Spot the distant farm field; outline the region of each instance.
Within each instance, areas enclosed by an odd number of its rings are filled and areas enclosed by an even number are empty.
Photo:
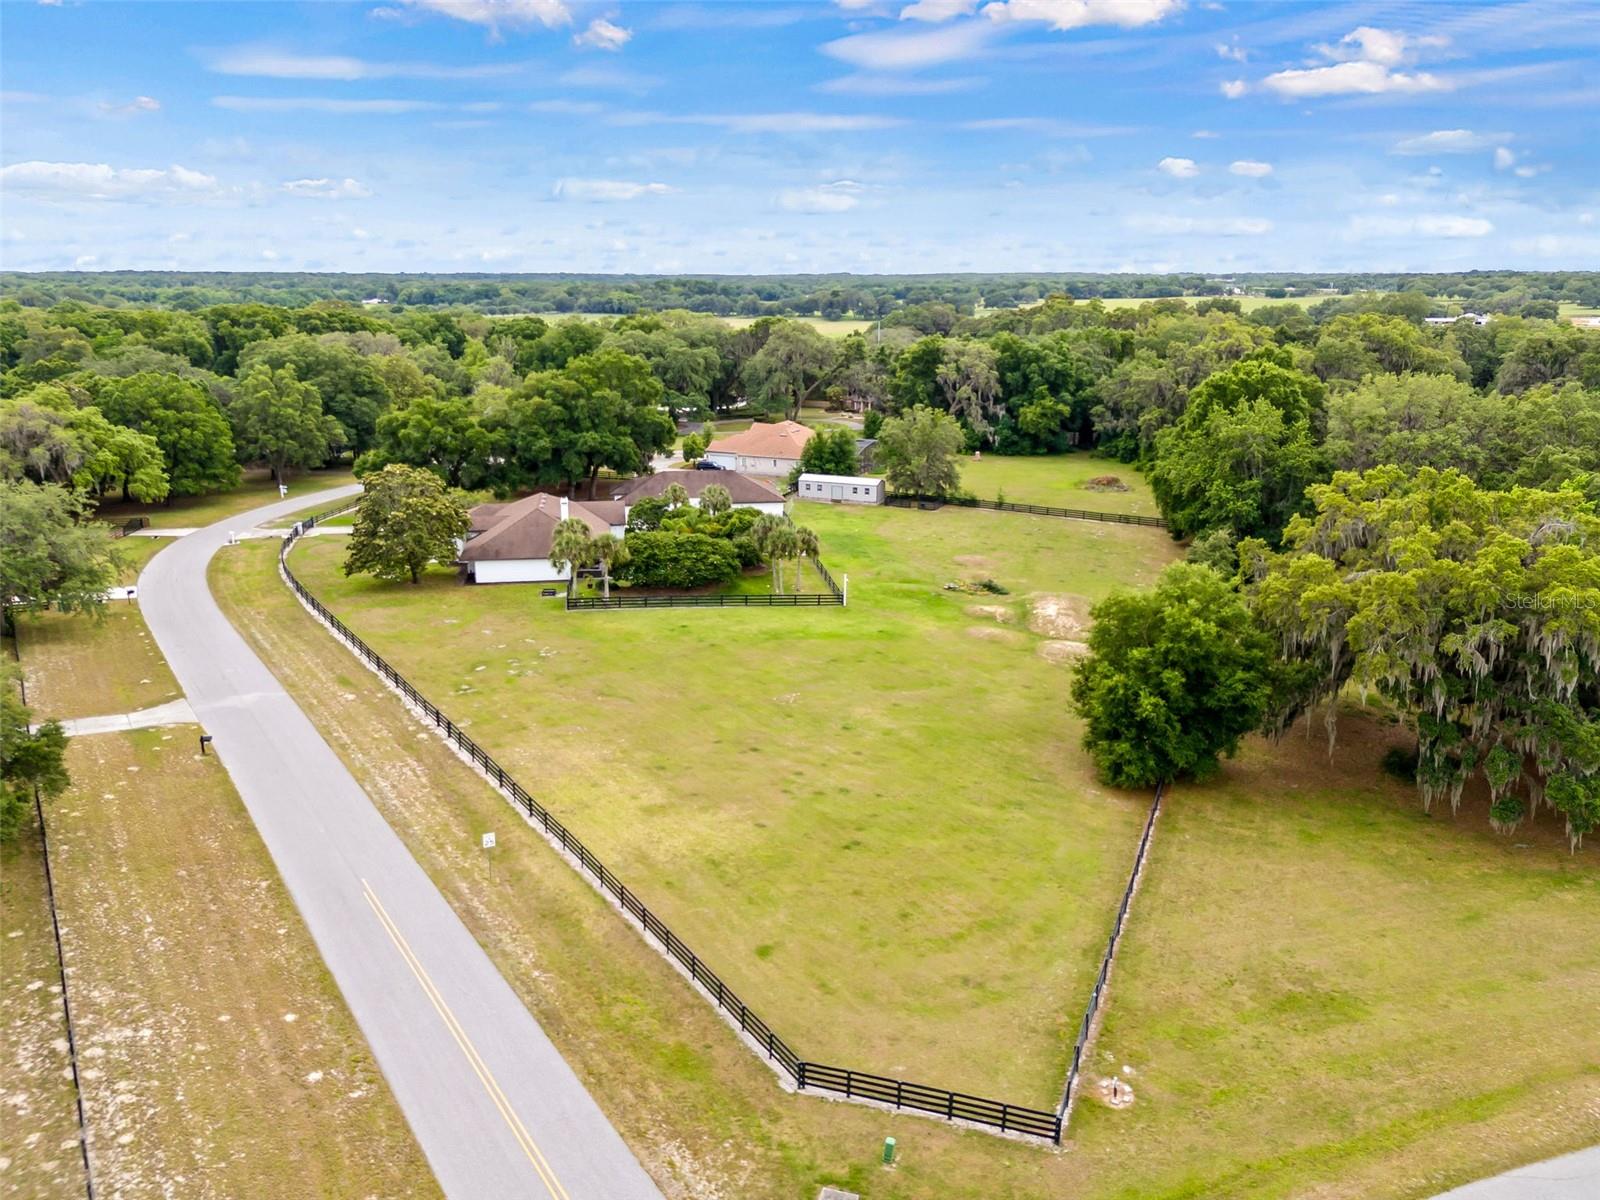
[[[296,549],[294,567],[317,593],[525,782],[806,1056],[1047,1108],[1060,1089],[1073,1030],[1133,852],[1148,795],[1110,792],[1095,781],[1077,748],[1078,726],[1066,708],[1067,658],[1089,604],[1120,585],[1147,584],[1175,550],[1160,531],[952,509],[936,513],[814,505],[797,509],[797,519],[818,530],[828,568],[851,581],[848,609],[568,613],[521,587],[463,587],[441,570],[418,588],[347,579],[337,570],[344,547],[327,538]],[[946,591],[945,584],[995,579],[1006,595]],[[1050,615],[1028,628],[1034,601]]]

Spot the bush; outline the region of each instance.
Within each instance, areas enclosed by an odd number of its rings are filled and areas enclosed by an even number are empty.
[[[659,529],[663,517],[669,510],[665,501],[657,497],[647,497],[636,502],[628,509],[628,531],[653,531]]]
[[[740,555],[730,541],[694,533],[632,531],[625,536],[629,559],[618,572],[618,579],[637,587],[690,588],[707,586],[730,581],[740,573]]]
[[[1383,756],[1381,765],[1385,773],[1402,782],[1412,784],[1416,783],[1419,758],[1415,748],[1391,747]]]

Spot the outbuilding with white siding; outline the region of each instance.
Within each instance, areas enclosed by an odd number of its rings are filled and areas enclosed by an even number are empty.
[[[876,477],[848,476],[806,473],[800,476],[796,495],[798,499],[825,502],[878,505],[885,503],[886,491],[884,480]]]

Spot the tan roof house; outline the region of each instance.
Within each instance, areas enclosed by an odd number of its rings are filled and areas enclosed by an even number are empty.
[[[813,434],[813,430],[799,423],[786,420],[775,424],[756,423],[745,431],[717,439],[708,446],[704,459],[724,469],[755,475],[770,476],[786,476],[798,464],[803,447]]]
[[[630,508],[644,498],[660,498],[670,485],[677,484],[685,489],[692,505],[698,507],[703,492],[708,486],[717,485],[727,489],[734,508],[750,507],[779,516],[785,511],[784,497],[770,481],[726,471],[668,470],[617,483],[611,490],[612,500]]]

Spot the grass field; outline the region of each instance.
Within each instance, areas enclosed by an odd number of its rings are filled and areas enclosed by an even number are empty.
[[[84,1180],[56,952],[47,902],[39,831],[31,816],[17,839],[0,845],[0,1049],[5,1081],[0,1103],[0,1157],[7,1161],[0,1173],[0,1196],[46,1198],[83,1196]]]
[[[1331,762],[1319,737],[1252,746],[1215,784],[1172,795],[1116,976],[1098,1064],[1135,1066],[1136,1105],[1120,1113],[1082,1102],[1064,1155],[944,1128],[936,1123],[784,1094],[679,978],[435,739],[424,737],[390,694],[302,611],[276,578],[271,547],[256,543],[227,550],[213,569],[213,586],[235,619],[321,726],[670,1195],[794,1200],[832,1182],[875,1200],[1080,1197],[1084,1200],[1209,1200],[1218,1197],[1414,1200],[1474,1178],[1600,1140],[1599,1053],[1573,997],[1591,994],[1594,939],[1578,926],[1593,906],[1594,850],[1568,859],[1555,827],[1543,824],[1507,843],[1485,832],[1480,811],[1421,818],[1410,790],[1380,781],[1375,731],[1352,726]],[[902,1165],[890,1174],[873,1165],[884,1134],[898,1137]],[[1296,970],[1325,962],[1355,973],[1349,984]],[[1449,902],[1480,894],[1487,921]],[[492,857],[475,848],[485,829],[501,831]],[[1320,994],[1343,987],[1359,996],[1354,1004]],[[1499,953],[1519,921],[1524,944]],[[977,1007],[959,1037],[982,1032]],[[1381,939],[1404,933],[1393,955]],[[1549,1088],[1526,1086],[1548,1069]],[[1420,946],[1419,963],[1398,961]]]
[[[151,526],[157,528],[201,527],[277,500],[278,494],[269,472],[263,469],[246,470],[241,486],[228,492],[177,498],[170,505],[104,504],[98,507],[97,516],[109,522],[118,523],[137,516],[147,517]],[[293,473],[288,481],[289,497],[355,482],[354,475],[347,466],[323,470]]]
[[[114,553],[119,569],[119,583],[134,584],[139,574],[148,563],[162,548],[170,543],[171,538],[144,537],[134,536],[117,539],[114,546]]]
[[[1062,700],[1067,674],[1027,629],[1027,595],[1069,596],[1078,609],[1120,583],[1146,582],[1171,547],[1161,533],[969,511],[847,510],[816,504],[799,515],[818,532],[830,571],[852,577],[849,609],[569,614],[519,588],[463,588],[442,570],[418,590],[345,579],[338,571],[342,546],[312,541],[296,552],[296,567],[310,585],[532,787],[807,1056],[1044,1106],[1061,1086],[1071,1013],[1092,975],[1110,904],[1126,874],[1145,796],[1107,794],[1086,774]],[[1009,598],[944,592],[944,583],[991,576],[1014,593]]]
[[[107,1195],[227,1197],[437,1196],[426,1164],[218,759],[195,754],[195,726],[73,739],[68,756],[74,786],[49,807],[50,834],[98,1188]]]
[[[1134,466],[1083,453],[1065,455],[1003,457],[989,454],[976,461],[969,456],[959,460],[962,489],[982,500],[996,500],[1002,492],[1008,502],[1157,516],[1158,510],[1146,479]],[[1129,488],[1125,491],[1099,491],[1085,486],[1090,479],[1113,475]]]
[[[1243,312],[1248,313],[1262,307],[1289,303],[1307,306],[1338,296],[1322,295],[1318,294],[1286,297],[1276,299],[1260,296],[1205,297],[1201,296],[1169,297],[1160,299],[1182,299],[1191,307],[1208,299],[1225,299],[1238,301]],[[1121,297],[1100,299],[1100,303],[1108,309],[1136,308],[1144,304],[1155,302],[1155,298],[1142,298]]]
[[[130,712],[172,701],[182,694],[143,620],[136,602],[113,601],[106,604],[103,617],[49,612],[19,617],[20,655],[27,682],[29,704],[40,719],[63,719]]]

